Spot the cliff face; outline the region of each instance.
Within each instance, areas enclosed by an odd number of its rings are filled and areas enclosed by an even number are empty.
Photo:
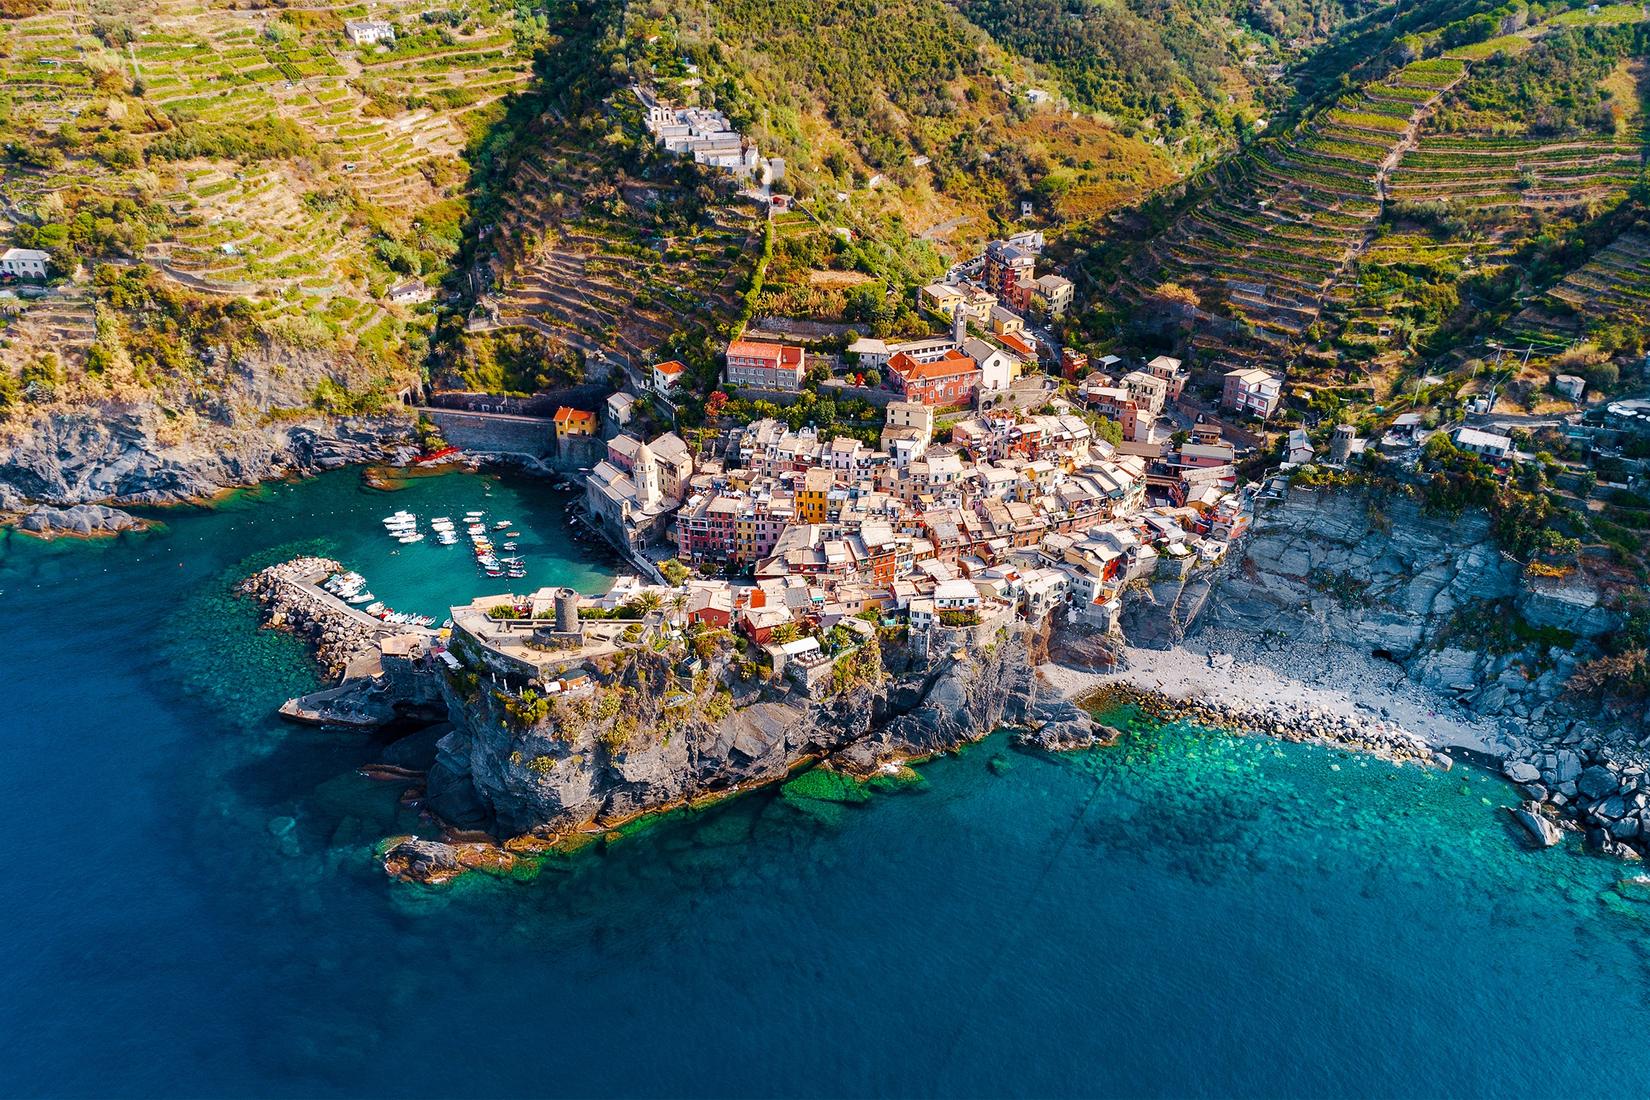
[[[750,683],[717,703],[720,682],[734,679],[722,665],[688,685],[657,664],[646,670],[644,657],[628,668],[612,670],[588,707],[566,708],[524,724],[506,696],[450,678],[447,709],[456,729],[441,741],[428,781],[428,804],[446,820],[507,835],[558,833],[593,822],[615,821],[721,791],[775,781],[806,757],[830,758],[845,768],[868,770],[887,759],[932,753],[984,735],[1001,724],[1087,721],[1044,699],[1032,666],[1041,637],[1021,624],[987,640],[968,637],[968,630],[938,631],[926,659],[894,644],[881,654],[882,672],[839,691],[813,697],[786,685]]]
[[[402,418],[367,418],[335,421],[317,417],[264,424],[208,426],[178,440],[158,407],[114,405],[40,417],[10,441],[0,442],[0,508],[19,509],[30,503],[160,505],[199,500],[228,488],[245,486],[295,473],[302,474],[415,454],[410,422]]]
[[[1176,631],[1149,628],[1167,606],[1185,615],[1178,629],[1210,628],[1273,636],[1286,645],[1343,644],[1396,661],[1418,682],[1459,696],[1478,713],[1524,719],[1547,717],[1577,662],[1576,652],[1619,625],[1619,615],[1605,607],[1602,590],[1583,575],[1556,579],[1527,578],[1519,563],[1499,550],[1491,538],[1489,517],[1481,512],[1454,517],[1429,514],[1407,497],[1375,499],[1360,493],[1291,490],[1283,500],[1261,505],[1250,537],[1218,571],[1179,582],[1157,582],[1131,612],[1131,621],[1146,624],[1131,640],[1147,646],[1172,642]]]
[[[0,509],[20,510],[34,504],[69,506],[89,503],[159,505],[199,500],[228,488],[245,486],[295,473],[312,473],[348,464],[409,458],[416,453],[412,421],[404,415],[339,418],[311,411],[311,396],[324,381],[364,388],[368,382],[320,355],[272,346],[243,357],[200,384],[198,392],[51,407],[0,434]]]

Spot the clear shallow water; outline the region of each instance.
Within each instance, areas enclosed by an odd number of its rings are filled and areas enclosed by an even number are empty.
[[[315,681],[298,644],[265,631],[226,588],[251,568],[302,551],[339,555],[396,606],[431,611],[499,585],[474,575],[461,546],[389,557],[378,519],[398,506],[424,513],[490,506],[536,537],[530,582],[602,588],[609,566],[580,556],[557,523],[562,498],[540,486],[447,476],[385,497],[346,473],[245,496],[215,511],[172,516],[165,531],[94,544],[0,542],[0,629],[10,646],[0,780],[12,837],[0,886],[0,1094],[884,1094],[1397,1095],[1555,1093],[1638,1061],[1637,1026],[1650,998],[1650,908],[1610,889],[1629,869],[1570,850],[1522,852],[1495,811],[1511,791],[1489,775],[1400,769],[1319,749],[1175,730],[1141,734],[1115,749],[1059,760],[1014,752],[999,738],[925,767],[920,787],[846,807],[767,792],[659,825],[524,884],[476,878],[439,892],[389,884],[369,858],[377,838],[418,824],[396,808],[397,788],[360,780],[354,768],[405,750],[272,721],[272,707]]]

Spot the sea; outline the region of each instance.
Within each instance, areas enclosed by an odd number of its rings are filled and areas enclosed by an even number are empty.
[[[542,482],[454,473],[379,492],[351,470],[237,494],[209,508],[165,511],[155,529],[96,542],[0,536],[1,803],[8,821],[0,874],[0,1096],[1485,1096],[1574,1094],[1601,1086],[1635,1091],[1650,993],[1650,901],[1635,867],[1588,854],[1572,841],[1544,853],[1523,848],[1504,811],[1517,793],[1495,775],[1460,764],[1448,773],[1190,727],[1136,725],[1115,748],[1058,756],[1016,750],[1004,732],[920,767],[917,781],[874,791],[803,779],[694,813],[671,814],[518,879],[475,875],[439,889],[391,882],[373,857],[383,836],[432,830],[400,804],[401,786],[362,778],[362,764],[417,761],[429,744],[283,724],[274,708],[318,679],[301,644],[265,629],[232,586],[255,569],[303,552],[339,557],[393,607],[430,614],[508,584],[478,575],[463,546],[395,545],[379,521],[398,507],[426,517],[481,508],[519,528],[531,584],[604,590],[619,567],[567,529],[567,496]]]

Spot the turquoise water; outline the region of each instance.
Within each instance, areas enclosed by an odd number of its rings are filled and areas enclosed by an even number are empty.
[[[531,582],[600,589],[613,566],[566,540],[560,496],[539,486],[452,475],[389,496],[366,492],[349,472],[244,496],[214,511],[168,516],[167,529],[97,544],[0,542],[0,635],[10,640],[0,794],[11,823],[0,897],[0,1095],[698,1094],[1527,1095],[1584,1089],[1601,1073],[1634,1074],[1650,976],[1650,907],[1612,888],[1629,869],[1570,848],[1524,852],[1497,811],[1513,792],[1484,773],[1406,770],[1321,749],[1176,730],[1137,733],[1117,748],[1062,759],[1017,753],[1000,737],[924,767],[921,785],[848,806],[763,793],[675,819],[516,883],[478,877],[439,891],[390,884],[370,859],[373,842],[419,824],[397,806],[398,787],[361,780],[354,769],[373,760],[414,759],[418,747],[279,724],[270,709],[315,681],[298,644],[264,631],[227,586],[255,566],[302,551],[339,555],[396,606],[429,611],[497,585],[474,575],[460,547],[391,557],[377,521],[391,510],[493,508],[535,535]]]

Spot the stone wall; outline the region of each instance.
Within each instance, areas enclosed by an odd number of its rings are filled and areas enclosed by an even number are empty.
[[[503,452],[542,458],[552,455],[555,449],[554,426],[550,419],[505,414],[473,412],[449,409],[428,408],[421,411],[434,423],[448,442],[465,450],[484,452]]]

